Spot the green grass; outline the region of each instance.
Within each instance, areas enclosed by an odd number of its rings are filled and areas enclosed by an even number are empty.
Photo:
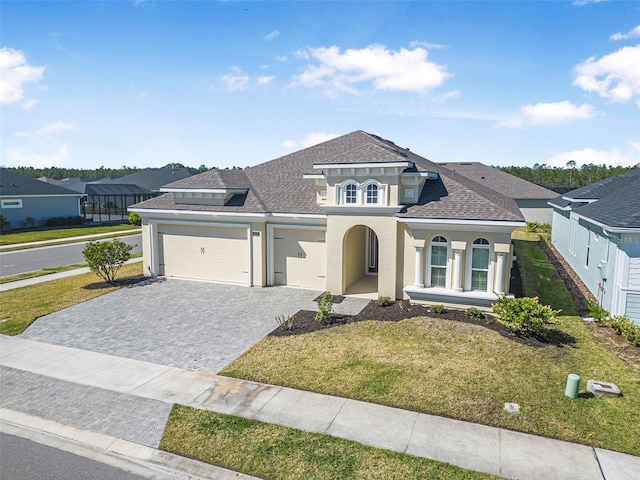
[[[421,317],[394,323],[372,321],[347,325],[299,336],[267,337],[225,368],[220,374],[262,382],[345,397],[575,442],[640,456],[640,374],[617,357],[591,334],[583,321],[577,316],[563,316],[554,328],[556,342],[542,348],[531,347],[500,336],[497,332],[475,325]],[[570,314],[576,314],[575,306],[564,285],[538,245],[536,241],[516,240],[516,250],[525,282],[525,294],[540,297],[541,302]],[[620,387],[624,396],[619,398],[591,398],[584,394],[587,379],[612,381]],[[583,396],[573,401],[563,395],[568,373],[579,373]],[[504,413],[504,402],[517,402],[523,410],[517,415]]]
[[[560,278],[554,266],[548,262],[546,255],[536,240],[520,240],[514,239],[515,250],[522,280],[524,295],[531,297],[538,296],[542,304],[548,305],[555,309],[561,309],[563,315],[578,315],[578,311],[570,293]]]
[[[204,411],[174,404],[160,446],[163,450],[262,478],[279,479],[332,480],[337,479],[345,480],[352,479],[366,480],[381,479],[391,480],[418,479],[489,479],[498,477],[463,469],[444,463],[366,446],[355,442],[328,436],[217,413]]]
[[[0,245],[11,245],[39,241],[63,239],[71,237],[113,232],[118,231],[139,229],[140,227],[126,223],[114,225],[82,226],[70,226],[62,228],[41,229],[29,231],[13,233],[3,233],[0,237]]]
[[[10,335],[16,335],[21,333],[38,318],[115,290],[122,287],[112,287],[97,289],[86,289],[87,286],[102,281],[93,272],[80,275],[42,283],[8,291],[0,292],[0,333]],[[142,263],[136,263],[124,265],[118,274],[118,278],[142,274]]]

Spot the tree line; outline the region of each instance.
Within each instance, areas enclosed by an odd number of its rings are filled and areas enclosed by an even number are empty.
[[[124,166],[117,168],[108,168],[101,166],[100,168],[94,169],[60,168],[62,167],[37,168],[31,167],[5,167],[9,170],[28,177],[35,178],[47,177],[56,180],[81,177],[87,181],[94,181],[109,177],[114,178],[122,177],[143,170],[143,168]],[[172,163],[160,168],[169,168],[173,169],[186,168],[190,173],[194,174],[201,173],[216,168],[203,165],[197,168],[185,166],[179,163]],[[237,170],[243,168],[234,166],[230,169]]]
[[[628,167],[586,164],[577,168],[575,162],[568,162],[567,166],[564,168],[536,164],[532,167],[508,166],[510,167],[496,167],[502,171],[552,190],[558,188],[574,189],[589,185],[610,177],[617,176],[640,166],[640,164],[633,167]]]

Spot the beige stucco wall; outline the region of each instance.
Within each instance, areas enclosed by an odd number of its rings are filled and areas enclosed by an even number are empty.
[[[347,286],[346,277],[343,273],[343,266],[345,250],[344,246],[345,234],[355,226],[361,225],[371,228],[376,234],[378,238],[379,248],[378,277],[378,295],[383,296],[395,297],[396,291],[397,225],[395,216],[334,215],[330,215],[327,219],[327,282],[328,290],[334,293],[345,293]]]
[[[359,225],[349,230],[345,237],[345,255],[349,255],[351,258],[345,265],[345,290],[349,288],[353,283],[362,277],[366,270],[366,237],[367,231],[365,226]]]

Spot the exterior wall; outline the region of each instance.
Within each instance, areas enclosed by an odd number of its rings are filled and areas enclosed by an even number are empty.
[[[26,225],[26,219],[29,217],[33,218],[37,224],[49,218],[56,217],[80,216],[79,196],[50,196],[48,197],[2,197],[3,200],[18,199],[22,200],[22,208],[0,208],[0,212],[11,224],[12,229],[20,228]]]
[[[345,234],[354,227],[361,225],[371,228],[377,236],[379,247],[378,274],[378,295],[396,298],[396,269],[397,247],[397,221],[395,216],[329,215],[327,219],[327,287],[330,292],[343,294],[348,286],[343,271],[343,267],[345,260]]]
[[[553,210],[551,206],[547,204],[547,200],[541,200],[533,199],[529,200],[525,199],[517,199],[516,203],[520,209],[524,217],[527,222],[534,222],[552,224],[552,218]]]
[[[631,314],[633,320],[640,324],[640,312],[635,312],[635,295],[640,295],[640,233],[625,233],[619,234],[606,232],[599,226],[580,218],[574,212],[564,212],[554,209],[552,235],[552,243],[602,306],[613,315]],[[627,312],[627,299],[631,299],[631,309]]]
[[[362,252],[362,254],[354,257],[351,261],[345,263],[345,290],[362,277],[363,274],[366,270],[366,251],[366,238],[367,232],[366,227],[359,225],[350,230],[345,239],[345,252]]]

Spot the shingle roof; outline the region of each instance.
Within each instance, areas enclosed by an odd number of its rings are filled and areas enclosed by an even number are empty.
[[[78,192],[56,185],[46,183],[36,179],[19,174],[4,168],[0,168],[0,196],[40,195],[44,196],[59,195],[74,195],[81,196]]]
[[[313,165],[333,163],[362,163],[410,161],[415,164],[416,170],[439,173],[439,180],[428,180],[417,204],[409,207],[398,215],[407,218],[460,219],[476,220],[523,221],[522,214],[513,200],[487,187],[460,175],[454,175],[451,171],[390,142],[362,131],[357,131],[244,170],[244,177],[236,171],[232,179],[231,171],[210,171],[171,185],[190,188],[230,188],[248,184],[249,192],[243,198],[235,199],[237,205],[214,206],[176,205],[171,195],[165,195],[137,204],[134,208],[149,209],[254,212],[324,214],[317,202],[314,180],[303,178],[303,174],[313,172]]]
[[[162,168],[148,168],[132,174],[117,178],[102,181],[99,183],[124,184],[130,184],[137,185],[151,191],[158,191],[160,187],[169,183],[193,176],[186,168],[173,169],[166,167]]]
[[[573,200],[597,200],[577,207],[571,209],[582,216],[613,228],[640,228],[640,167],[618,176],[609,178],[593,184],[569,192],[563,197]],[[558,207],[568,201],[559,196],[550,202]]]
[[[153,193],[149,190],[136,185],[130,184],[98,184],[90,183],[84,185],[84,193],[90,195],[150,195]]]
[[[479,162],[448,162],[439,164],[458,174],[462,175],[514,199],[550,199],[556,196],[557,193],[540,186]]]

